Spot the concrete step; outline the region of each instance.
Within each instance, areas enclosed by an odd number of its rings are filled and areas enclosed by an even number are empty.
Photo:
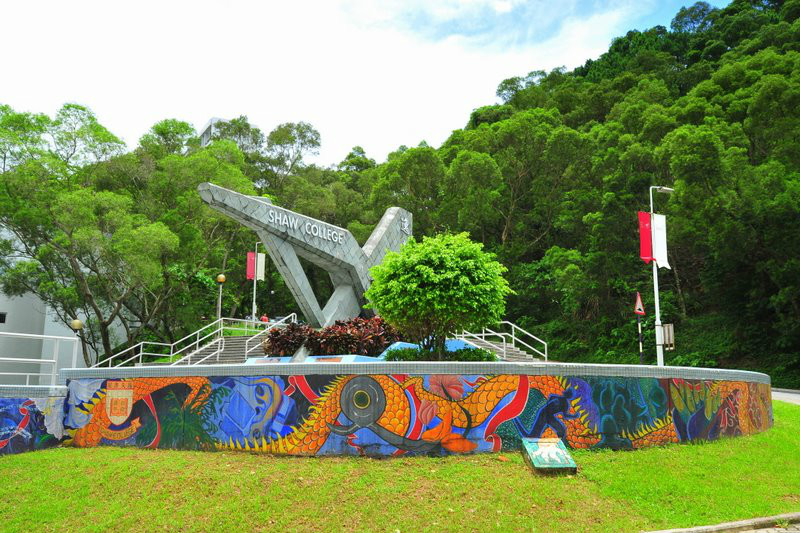
[[[541,361],[541,359],[532,357],[529,353],[517,347],[507,344],[505,346],[505,356],[504,353],[504,347],[502,342],[496,342],[483,339],[478,339],[468,338],[468,341],[479,347],[495,353],[501,360],[519,362]]]
[[[212,356],[199,363],[205,357],[213,353],[218,349],[219,345],[215,343],[205,346],[196,352],[188,359],[182,363],[187,365],[198,364],[202,365],[211,364],[243,364],[246,360],[245,349],[250,336],[226,336],[224,339],[224,347],[221,353]],[[257,349],[250,353],[256,353]]]

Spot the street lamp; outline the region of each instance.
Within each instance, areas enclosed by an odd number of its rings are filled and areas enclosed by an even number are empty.
[[[83,335],[81,333],[84,326],[83,322],[80,319],[76,318],[70,322],[70,326],[80,340],[82,352],[85,358],[86,351],[85,342]],[[72,360],[72,368],[77,368],[77,344],[75,344],[73,349]]]
[[[222,300],[222,290],[223,286],[226,281],[226,277],[224,274],[220,274],[216,277],[216,281],[218,285],[218,289],[217,312],[217,318],[218,322],[221,318]]]
[[[657,366],[664,366],[663,347],[663,334],[660,313],[658,279],[658,265],[654,259],[652,262],[653,269],[654,291],[655,315],[655,328],[656,340],[657,362]],[[655,243],[655,226],[652,222],[654,213],[653,194],[654,191],[669,194],[673,193],[674,189],[662,186],[651,186],[649,190],[651,227],[651,242]]]

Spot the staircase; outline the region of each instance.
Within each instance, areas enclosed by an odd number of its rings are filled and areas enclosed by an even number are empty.
[[[93,367],[115,367],[154,364],[146,362],[156,358],[171,360],[171,366],[184,365],[243,364],[249,356],[263,355],[261,344],[271,329],[285,327],[289,323],[298,321],[295,312],[275,322],[266,323],[230,318],[221,318],[207,325],[171,344],[149,341],[143,341],[96,363]]]
[[[215,341],[193,353],[188,357],[181,361],[180,365],[190,365],[243,364],[246,360],[245,348],[250,336],[224,336],[221,342],[219,340]]]
[[[502,342],[490,341],[483,339],[462,339],[479,348],[484,349],[493,353],[499,358],[504,361],[511,362],[539,362],[544,359],[533,357],[527,352],[515,346],[506,344],[505,348]]]
[[[456,338],[474,346],[492,352],[502,361],[515,362],[539,362],[548,360],[548,348],[547,343],[516,325],[508,321],[502,321],[497,325],[495,330],[486,327],[480,332],[473,333],[465,331],[455,336]]]

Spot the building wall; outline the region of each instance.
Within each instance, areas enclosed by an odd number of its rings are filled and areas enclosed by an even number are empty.
[[[55,317],[38,297],[32,294],[27,294],[21,297],[9,297],[0,293],[0,313],[6,313],[6,322],[0,324],[0,357],[35,359],[51,359],[55,357],[58,362],[57,369],[66,368],[74,366],[85,367],[79,346],[75,365],[73,365],[73,343],[68,341],[59,341],[57,346],[55,340],[21,339],[2,335],[2,333],[18,333],[76,338],[74,332]],[[46,364],[20,363],[12,363],[0,361],[0,384],[9,384],[22,385],[26,383],[25,376],[3,376],[3,372],[43,373],[48,375],[51,371],[51,366]],[[49,384],[47,380],[33,377],[28,380],[30,385]]]
[[[6,313],[5,323],[0,323],[0,333],[20,333],[42,335],[46,318],[45,308],[42,302],[35,296],[30,294],[19,297],[8,297],[0,293],[0,313]],[[44,343],[40,340],[14,338],[0,335],[0,357],[37,359],[41,359]],[[38,373],[41,369],[47,371],[51,370],[44,365],[38,365],[27,363],[10,363],[0,361],[0,372],[13,372]],[[0,383],[17,384],[25,384],[25,376],[6,376],[0,375]],[[31,384],[39,384],[35,377]]]

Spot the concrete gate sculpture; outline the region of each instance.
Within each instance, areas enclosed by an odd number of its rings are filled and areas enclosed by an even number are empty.
[[[366,302],[363,294],[370,286],[369,268],[380,263],[388,250],[397,250],[411,235],[412,215],[402,208],[392,207],[387,210],[365,245],[361,248],[349,231],[274,205],[268,198],[244,195],[209,183],[202,183],[198,188],[201,198],[212,207],[255,231],[284,279],[309,324],[315,327],[324,327],[338,320],[346,320],[370,312],[362,308]],[[303,258],[327,271],[335,291],[323,308],[320,305],[298,258]]]

